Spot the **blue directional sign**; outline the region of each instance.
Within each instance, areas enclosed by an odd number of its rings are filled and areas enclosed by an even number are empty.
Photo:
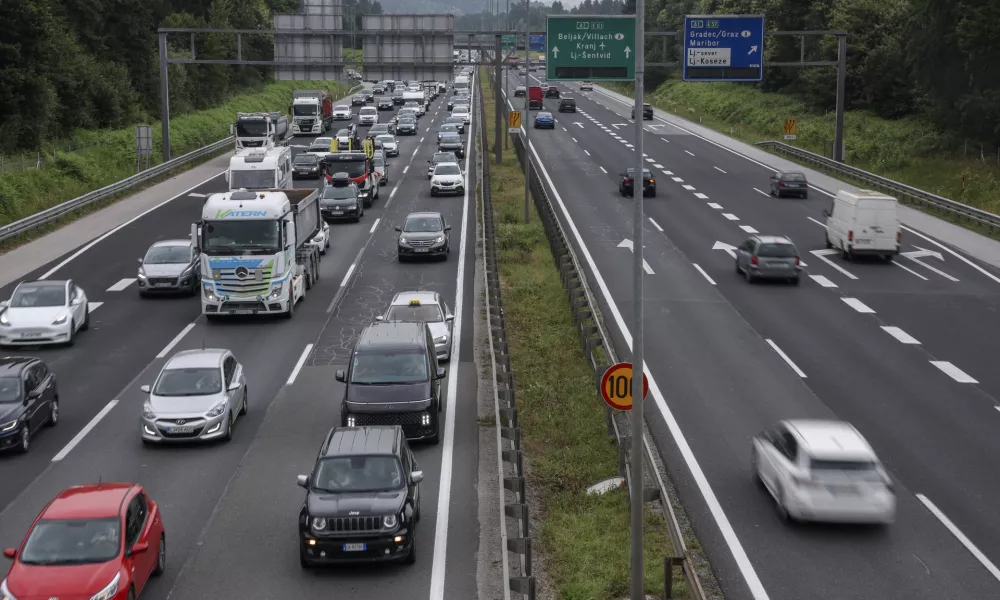
[[[537,51],[546,52],[546,34],[530,34],[529,37],[529,49],[532,51]]]
[[[683,81],[719,82],[723,81],[736,82],[761,81],[763,77],[763,44],[765,29],[765,17],[761,15],[710,15],[710,16],[685,16],[684,38]]]

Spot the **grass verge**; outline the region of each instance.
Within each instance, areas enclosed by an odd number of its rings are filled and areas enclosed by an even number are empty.
[[[582,352],[579,337],[540,219],[532,204],[530,224],[523,224],[524,177],[512,146],[500,165],[490,164],[490,180],[502,294],[505,300],[505,321],[512,366],[517,382],[518,412],[525,455],[531,461],[527,479],[541,506],[531,506],[541,534],[537,544],[547,576],[560,600],[605,600],[629,595],[629,497],[624,488],[598,497],[584,493],[591,484],[617,475],[617,450],[607,435],[603,405],[597,393],[598,385]],[[662,558],[671,552],[663,517],[658,511],[646,510],[644,532],[646,593],[663,596]],[[491,145],[494,138],[494,104],[487,101],[484,127]],[[687,598],[682,582],[674,582],[674,597]],[[484,93],[491,97],[488,80],[483,76]]]
[[[135,143],[135,128],[130,129],[82,131],[74,132],[74,147],[87,148],[82,152],[67,153],[56,151],[45,165],[38,169],[0,173],[0,225],[5,225],[135,174],[136,170]],[[226,137],[236,112],[275,111],[287,113],[293,89],[327,88],[338,98],[344,95],[346,88],[337,82],[311,81],[274,82],[258,90],[238,95],[219,107],[187,114],[171,120],[172,155],[176,157]],[[152,124],[153,150],[150,166],[162,162],[160,127],[159,121]]]
[[[1000,213],[1000,155],[996,148],[983,150],[987,155],[982,159],[978,145],[969,153],[977,159],[966,158],[953,139],[930,124],[917,118],[889,120],[861,111],[848,111],[845,115],[845,137],[846,159],[849,164],[926,191],[994,213]],[[792,96],[764,92],[752,86],[726,83],[689,83],[670,79],[646,95],[646,102],[664,110],[749,143],[767,140],[783,140],[783,126],[785,118],[798,118],[798,133],[793,145],[830,157],[834,128],[834,113],[816,114]],[[634,89],[632,83],[602,83],[604,87],[632,97]]]

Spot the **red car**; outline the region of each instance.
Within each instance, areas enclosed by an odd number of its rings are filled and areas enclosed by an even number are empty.
[[[20,547],[4,549],[4,556],[15,561],[0,586],[0,598],[13,600],[67,598],[89,598],[93,600],[134,600],[142,591],[150,576],[162,575],[166,562],[166,549],[164,529],[158,506],[139,485],[127,483],[98,483],[67,488],[47,504],[35,520]]]

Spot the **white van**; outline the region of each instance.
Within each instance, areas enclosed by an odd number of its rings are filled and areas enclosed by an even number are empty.
[[[853,191],[841,190],[835,196],[831,210],[823,210],[826,221],[826,247],[839,249],[847,260],[858,255],[877,255],[888,261],[900,252],[901,229],[897,209],[897,199],[869,189]]]
[[[251,148],[240,151],[230,159],[230,165],[225,175],[230,191],[242,189],[252,190],[265,189],[287,189],[293,187],[292,174],[293,170],[291,148],[284,146],[263,149],[259,148]]]
[[[359,114],[359,124],[364,125],[373,125],[378,123],[379,117],[376,107],[371,106],[361,107]]]

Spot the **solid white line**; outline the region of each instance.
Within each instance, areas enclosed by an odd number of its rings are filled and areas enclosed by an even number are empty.
[[[293,385],[305,362],[313,348],[315,344],[309,343],[304,349],[286,382],[286,385]]]
[[[643,368],[650,385],[650,391],[676,445],[723,536],[736,564],[747,583],[749,590],[755,600],[769,600],[769,597],[732,525],[718,499],[676,419],[648,368],[648,363],[644,362]],[[595,278],[598,287],[607,303],[613,318],[630,350],[634,341],[617,305],[564,202],[533,144],[528,145],[540,168],[541,173],[553,195],[582,254]],[[431,600],[443,600],[443,592]],[[435,556],[439,546],[435,541]]]
[[[687,150],[685,150],[685,154],[686,153],[692,156],[696,156],[693,153]]]
[[[716,203],[707,203],[707,206],[717,210],[723,210],[723,208],[720,204]]]
[[[119,281],[107,289],[108,292],[113,292],[122,291],[137,280],[134,278],[124,278]]]
[[[683,183],[684,180],[682,178],[678,177],[672,177],[673,181],[679,183]]]
[[[806,374],[798,367],[774,341],[770,339],[766,339],[766,341],[772,348],[786,363],[790,367],[802,378],[807,378]]]
[[[104,304],[104,302],[88,302],[88,313],[91,313]]]
[[[599,166],[600,169],[606,174],[608,173],[604,168],[603,166]]]
[[[712,285],[717,285],[715,281],[697,264],[693,262],[693,265],[698,272]]]
[[[340,287],[346,286],[356,266],[356,263],[352,263],[346,273],[341,283],[340,282]]]
[[[92,241],[58,264],[37,279],[44,280],[51,276],[56,272],[102,241],[141,218],[176,199],[184,196],[192,190],[197,188],[224,174],[224,172],[220,172],[199,183],[178,195],[170,198],[115,227]]]
[[[649,220],[654,226],[658,231],[662,232],[664,231],[662,227],[651,217],[648,217]]]
[[[807,217],[807,219],[820,226],[826,229],[826,225],[823,223],[811,217]]]
[[[720,168],[716,166],[714,166],[715,169],[724,174],[728,173],[727,172]]]
[[[157,359],[161,359],[167,356],[167,355],[197,324],[193,322],[187,325],[177,334],[173,340],[166,345],[156,356]]]
[[[820,275],[814,275],[810,274],[809,276],[820,285],[825,288],[837,288],[838,286],[834,283],[824,276]]]
[[[64,459],[83,439],[117,404],[119,400],[115,399],[110,401],[100,412],[96,414],[84,428],[52,458],[52,462],[58,462]]]
[[[405,166],[403,172],[404,176],[406,174],[409,168],[409,164]]]
[[[591,156],[590,152],[585,149],[584,148],[584,152],[589,156]]]
[[[969,538],[965,536],[951,520],[931,501],[924,495],[920,493],[914,494],[924,505],[962,544],[997,580],[1000,580],[1000,569],[985,556],[973,543]]]
[[[708,196],[704,194],[699,192],[694,194],[697,198],[705,200],[709,199],[709,197]]]
[[[206,194],[198,193],[189,193],[188,196],[191,197],[202,198],[206,197]]]
[[[903,265],[895,260],[891,260],[892,264],[907,271],[925,281],[929,281],[929,279],[921,274]]]
[[[696,189],[695,187],[688,184],[686,184],[682,186],[685,190],[689,191],[693,191]]]
[[[739,219],[740,218],[735,215],[730,213],[723,213],[723,216],[727,219],[731,221],[738,221]]]
[[[857,298],[846,297],[842,297],[841,300],[849,306],[855,310],[860,313],[867,314],[873,314],[876,312]]]
[[[892,326],[881,326],[881,328],[895,338],[898,342],[905,344],[918,345],[921,343],[898,327]]]
[[[390,193],[389,196],[389,200],[392,200],[393,197],[397,191],[398,187],[398,182],[396,185]]]
[[[766,196],[770,197],[770,194],[767,193],[755,187],[753,189],[759,193]]]
[[[1000,283],[1000,278],[994,275],[950,248],[927,236],[922,234],[919,232],[905,226],[901,226],[901,228],[920,237],[929,242],[939,247],[972,267],[984,275],[998,283]]]
[[[373,234],[376,229],[381,219],[382,218],[376,218],[369,232],[371,234],[372,232]]]
[[[654,167],[659,169],[663,169],[665,168],[662,164],[656,163],[654,163]]]
[[[741,229],[748,233],[755,234],[759,232],[756,229],[751,226],[747,225],[740,225]]]
[[[929,361],[935,366],[943,372],[951,377],[956,381],[960,383],[967,383],[978,384],[978,381],[973,378],[957,367],[949,361]]]

